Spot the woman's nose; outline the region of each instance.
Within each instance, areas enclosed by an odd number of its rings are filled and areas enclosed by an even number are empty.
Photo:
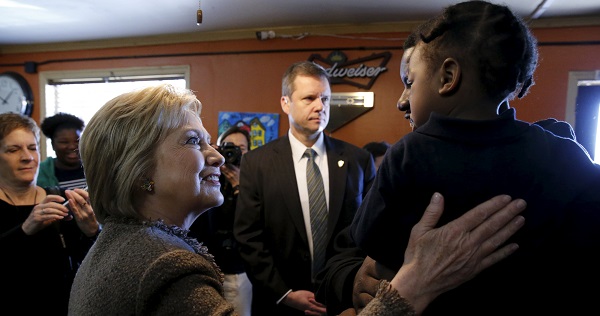
[[[225,159],[219,152],[215,147],[211,146],[207,154],[206,160],[207,164],[220,167],[221,166],[225,163]]]
[[[25,150],[23,155],[22,158],[23,160],[30,161],[34,160],[35,154],[35,153],[29,150]]]

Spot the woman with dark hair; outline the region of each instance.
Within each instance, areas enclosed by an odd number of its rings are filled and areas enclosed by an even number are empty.
[[[59,186],[65,189],[82,188],[86,186],[86,181],[78,150],[79,139],[84,127],[84,121],[73,115],[65,113],[59,113],[55,115],[47,118],[41,123],[41,129],[43,133],[51,142],[52,147],[56,154],[56,158],[52,157],[46,158],[40,165],[40,169],[37,181],[38,185],[45,187]]]

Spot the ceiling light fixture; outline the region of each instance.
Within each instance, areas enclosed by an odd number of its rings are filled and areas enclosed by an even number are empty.
[[[197,25],[199,26],[202,22],[202,18],[203,18],[202,14],[201,5],[201,1],[199,1],[199,4],[197,12]]]
[[[260,40],[274,39],[276,36],[275,32],[271,30],[267,31],[257,31],[256,34],[257,39]]]

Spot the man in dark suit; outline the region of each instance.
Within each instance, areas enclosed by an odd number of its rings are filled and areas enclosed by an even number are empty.
[[[333,254],[333,237],[350,224],[357,209],[375,177],[375,168],[370,153],[349,143],[331,138],[323,132],[328,123],[330,111],[329,104],[331,94],[329,78],[324,68],[312,62],[305,61],[292,64],[283,76],[282,87],[281,107],[288,116],[290,127],[288,134],[243,155],[240,170],[240,188],[234,225],[234,235],[240,245],[241,254],[247,265],[248,275],[253,284],[253,315],[305,315],[305,310],[317,314],[326,314],[326,307],[315,299],[316,283],[312,266],[313,250],[306,171],[308,158],[302,156],[307,148],[311,148],[318,154],[314,159],[322,175],[327,206],[326,260]]]

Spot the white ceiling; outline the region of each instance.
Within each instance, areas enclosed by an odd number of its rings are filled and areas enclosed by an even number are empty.
[[[199,0],[0,0],[0,45],[53,43],[124,38],[173,34],[248,30],[254,32],[258,30],[268,30],[273,28],[330,25],[364,24],[420,21],[439,13],[442,8],[459,1],[453,0]],[[503,0],[494,2],[506,4],[524,18],[540,19],[585,16],[600,17],[600,0]],[[196,11],[200,8],[204,14],[201,25],[196,25]]]

